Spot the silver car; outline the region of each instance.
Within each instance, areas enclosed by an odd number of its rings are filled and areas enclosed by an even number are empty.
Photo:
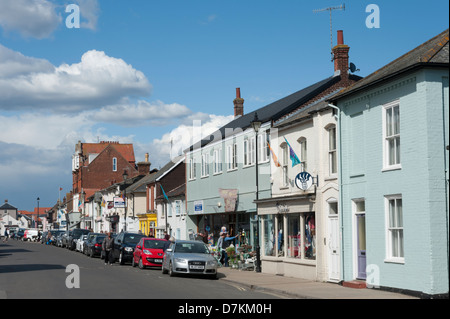
[[[217,278],[217,270],[218,264],[216,260],[212,255],[207,246],[202,241],[192,241],[178,240],[173,242],[165,252],[162,265],[162,273],[165,274],[169,273],[170,277],[176,274],[186,274],[205,275],[212,278]]]

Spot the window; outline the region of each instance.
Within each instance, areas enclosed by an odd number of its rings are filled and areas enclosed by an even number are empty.
[[[403,226],[402,197],[399,194],[398,196],[387,196],[386,198],[387,226],[387,257],[391,259],[402,261],[404,257],[404,249]]]
[[[208,154],[202,154],[202,159],[201,172],[201,176],[204,177],[210,176],[209,175],[209,158]]]
[[[300,157],[301,167],[302,171],[307,171],[307,142],[306,138],[303,137],[298,140],[298,141],[300,145]]]
[[[288,170],[288,162],[289,154],[288,147],[286,143],[283,143],[281,147],[282,159],[282,185],[283,187],[287,187],[289,185]]]
[[[258,138],[258,162],[261,163],[269,161],[270,155],[270,150],[268,147],[269,139],[270,135],[268,130],[257,136],[259,137]]]
[[[117,158],[114,157],[112,160],[112,169],[114,172],[117,171]]]
[[[263,240],[264,242],[264,255],[267,256],[275,256],[276,249],[275,226],[275,215],[265,215],[263,216],[264,222],[263,220],[264,228]]]
[[[243,161],[244,166],[249,166],[254,164],[255,162],[255,146],[255,139],[253,136],[252,138],[244,140],[243,148],[243,152],[244,156]]]
[[[336,128],[337,127],[333,126],[332,127],[328,129],[329,145],[328,149],[329,157],[329,174],[332,175],[337,174],[337,159],[336,144],[337,146],[336,139]]]
[[[399,103],[400,102],[397,101],[384,105],[383,109],[384,117],[384,159],[384,168],[395,168],[399,167],[400,163],[400,120]]]
[[[213,162],[213,173],[216,174],[221,173],[222,171],[222,149],[219,149],[214,151]]]
[[[166,207],[167,216],[170,217],[172,217],[172,206],[173,204],[169,202],[170,203],[168,203],[165,205]]]
[[[175,214],[176,216],[180,216],[181,214],[181,202],[180,200],[176,200],[175,203]]]
[[[189,178],[190,180],[194,180],[196,177],[196,167],[195,162],[193,158],[190,158],[189,161]]]
[[[237,168],[237,144],[235,143],[231,144],[233,145],[228,145],[227,150],[227,169],[229,170],[233,170]]]

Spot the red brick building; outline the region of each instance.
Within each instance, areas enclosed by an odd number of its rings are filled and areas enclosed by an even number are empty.
[[[124,171],[128,173],[128,178],[148,174],[148,172],[139,172],[136,166],[133,144],[120,144],[119,142],[103,141],[99,143],[84,143],[78,142],[75,148],[75,152],[72,158],[73,187],[72,190],[74,202],[73,211],[80,211],[78,208],[83,202],[97,191],[105,188],[115,183],[122,181]]]

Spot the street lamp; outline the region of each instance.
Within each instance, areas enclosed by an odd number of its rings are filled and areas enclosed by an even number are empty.
[[[124,187],[124,202],[125,214],[124,219],[125,223],[124,227],[124,231],[127,231],[127,224],[126,220],[127,216],[127,208],[126,191],[126,179],[128,178],[128,174],[126,170],[124,170],[123,173]]]
[[[257,112],[255,112],[254,120],[250,123],[255,132],[256,154],[256,161],[255,165],[256,169],[256,202],[258,201],[259,197],[259,183],[258,179],[259,175],[258,166],[258,133],[262,123],[261,122],[258,117]],[[256,251],[256,260],[255,271],[257,272],[261,272],[260,246],[260,240],[259,235],[260,237],[259,226],[259,217],[257,208],[256,209],[257,230]]]
[[[38,227],[39,225],[38,223],[39,219],[39,203],[40,199],[41,198],[37,197],[37,218],[36,223],[36,227],[39,231],[39,227]]]

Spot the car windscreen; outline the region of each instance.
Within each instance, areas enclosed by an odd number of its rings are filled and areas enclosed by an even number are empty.
[[[104,239],[106,236],[98,236],[95,238],[95,242],[98,243],[102,243]]]
[[[153,249],[163,249],[164,245],[166,241],[160,240],[144,240],[144,248]]]
[[[209,252],[208,248],[201,242],[197,242],[199,243],[176,243],[175,250],[175,252],[180,253],[195,253],[208,254]]]
[[[124,237],[124,238],[123,242],[129,244],[137,244],[143,236],[142,235],[134,234],[126,234]]]

